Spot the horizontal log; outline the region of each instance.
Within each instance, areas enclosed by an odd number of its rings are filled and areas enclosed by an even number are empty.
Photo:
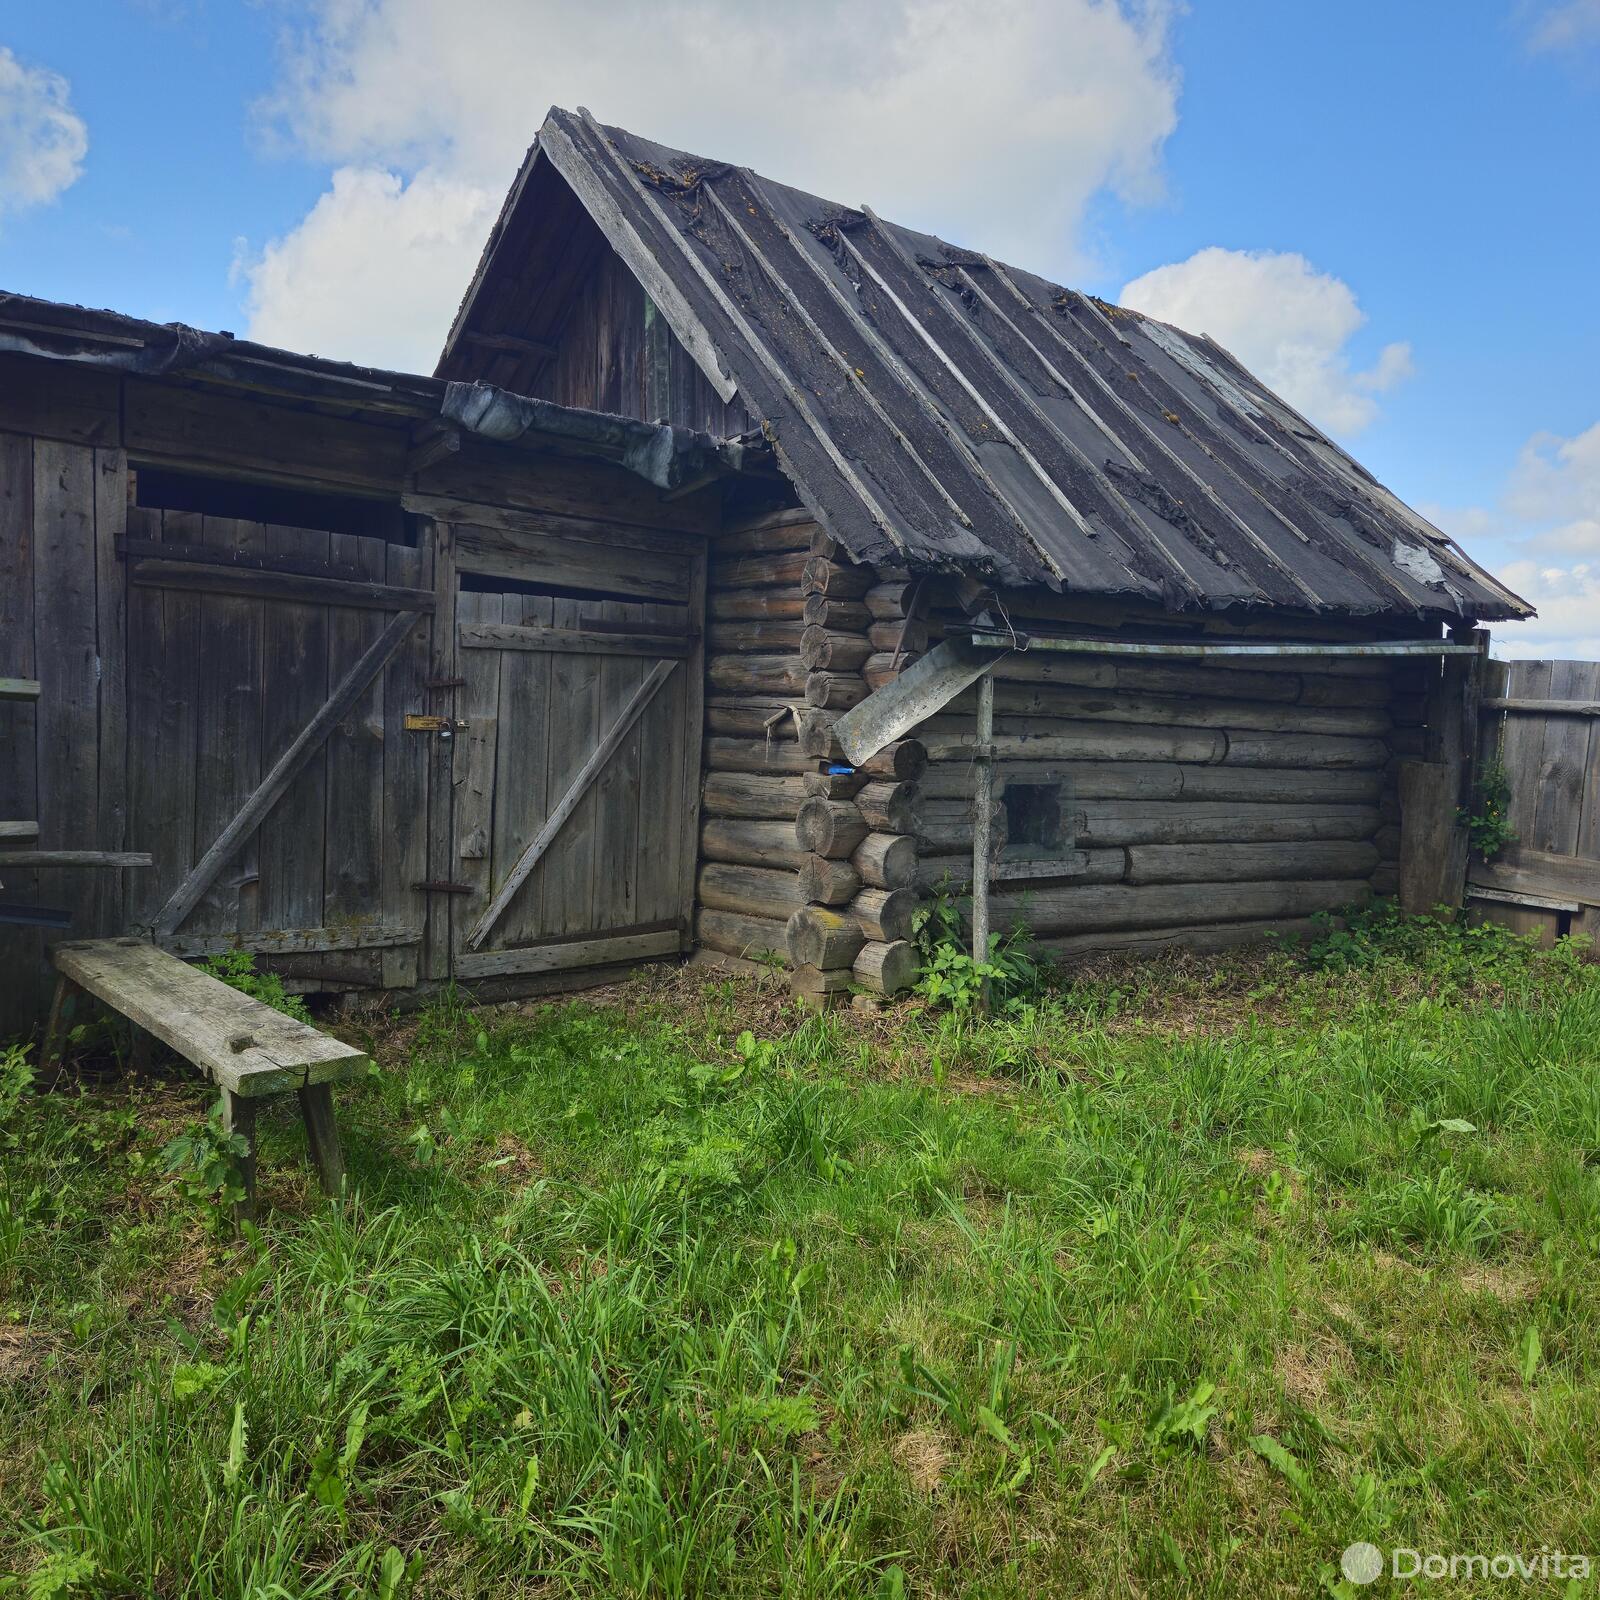
[[[861,878],[854,865],[847,861],[829,859],[813,854],[802,854],[798,876],[800,897],[803,901],[834,906],[844,905],[853,899],[861,888]]]
[[[1000,782],[1035,783],[1062,782],[1070,799],[1107,798],[1175,799],[1182,791],[1184,768],[1174,763],[1107,762],[1103,763],[1039,762],[1008,762],[999,769]],[[931,763],[920,780],[924,800],[971,799],[976,769],[970,759]]]
[[[746,739],[796,741],[798,729],[789,708],[793,702],[771,696],[731,696],[724,692],[707,695],[705,706],[705,726],[708,734]]]
[[[898,655],[890,651],[880,651],[870,654],[860,668],[862,679],[873,692],[897,680],[917,659],[915,654]],[[970,710],[970,700],[968,706],[963,708]]]
[[[1217,883],[1131,886],[1126,884],[1021,886],[1011,885],[991,896],[991,917],[995,927],[1025,926],[1038,937],[1143,928],[1200,928],[1220,923],[1299,918],[1365,902],[1370,896],[1369,882],[1365,879],[1327,881]]]
[[[855,803],[871,830],[892,833],[912,833],[916,831],[916,816],[920,792],[915,782],[876,781],[866,785],[855,797]]]
[[[396,611],[433,611],[436,598],[431,591],[370,582],[296,575],[221,562],[214,565],[158,559],[142,559],[131,563],[132,584],[163,589],[177,589],[316,605]]]
[[[1012,908],[1025,904],[1028,893],[1042,884],[1094,884],[1120,882],[1126,875],[1127,853],[1122,847],[1073,851],[1059,873],[1052,873],[1052,866],[1042,862],[1034,866],[1027,877],[1006,879],[991,890],[991,906],[1000,895],[1002,904]],[[961,896],[971,891],[972,857],[970,847],[959,852],[925,855],[918,864],[916,887],[924,893],[938,891]],[[1004,855],[997,856],[998,864],[1005,865]]]
[[[913,931],[913,917],[921,898],[917,891],[910,887],[892,890],[869,887],[861,890],[849,903],[848,912],[865,930],[869,939],[888,941],[911,939]]]
[[[841,632],[859,633],[867,628],[871,620],[871,615],[863,601],[838,599],[824,594],[809,594],[800,599],[801,613],[806,623]]]
[[[1260,768],[1185,765],[1181,768],[1182,794],[1185,800],[1235,800],[1264,803],[1370,803],[1376,801],[1383,784],[1383,773],[1374,767],[1346,770],[1328,769]]]
[[[1230,730],[1224,763],[1236,766],[1298,767],[1341,769],[1380,767],[1388,757],[1388,750],[1383,739],[1344,737],[1325,734],[1263,733],[1237,733]]]
[[[1127,883],[1136,884],[1354,879],[1369,876],[1379,863],[1378,850],[1368,839],[1287,842],[1283,843],[1237,843],[1231,842],[1133,845],[1128,850]]]
[[[1039,948],[1056,961],[1066,963],[1103,954],[1121,952],[1137,956],[1147,956],[1175,950],[1202,953],[1315,937],[1322,925],[1309,918],[1283,920],[1264,920],[1168,929],[1161,928],[1049,938],[1041,941]]]
[[[821,1005],[846,994],[855,980],[849,967],[826,970],[807,965],[794,968],[790,976],[791,991],[798,997],[814,1005]]]
[[[868,832],[867,824],[854,802],[835,801],[812,797],[803,800],[796,814],[796,839],[802,849],[832,859],[849,857]]]
[[[1522,893],[1590,905],[1600,905],[1600,859],[1575,855],[1571,856],[1512,844],[1491,862],[1474,861],[1469,868],[1469,879],[1474,884],[1508,893]]]
[[[1208,843],[1258,844],[1369,840],[1377,827],[1376,807],[1355,805],[1285,805],[1183,800],[1169,802],[1115,801],[1084,803],[1074,842],[1079,847],[1146,844],[1190,845]]]
[[[806,754],[818,759],[843,760],[842,750],[832,730],[832,724],[841,713],[821,708],[806,708],[801,717],[799,728],[799,741]]]
[[[840,711],[848,709],[864,700],[869,692],[866,684],[858,673],[844,673],[813,671],[805,678],[804,693],[807,703],[815,707]]]
[[[713,551],[708,570],[708,584],[714,589],[751,588],[793,588],[800,585],[809,563],[814,559],[804,552],[772,555],[763,554],[721,559]]]
[[[743,820],[706,816],[701,829],[701,854],[706,860],[796,870],[811,858],[795,844],[793,820]]]
[[[869,833],[851,853],[850,860],[863,883],[882,888],[902,888],[913,884],[917,870],[918,850],[916,841],[912,836],[901,834]]]
[[[763,654],[712,654],[707,659],[707,682],[713,690],[779,697],[804,697],[808,675],[797,656]]]
[[[805,800],[803,778],[796,776],[712,772],[704,777],[702,791],[702,809],[708,816],[740,819],[793,821]]]
[[[803,551],[809,554],[811,537],[816,525],[808,512],[784,511],[730,528],[725,528],[714,537],[711,546],[715,559],[722,560],[737,556],[782,554]]]
[[[995,712],[1002,721],[1008,716],[1227,730],[1231,738],[1236,730],[1277,733],[1309,733],[1380,737],[1391,727],[1389,714],[1383,706],[1319,707],[1192,695],[1166,697],[1118,690],[1080,689],[1053,684],[999,683],[995,690]],[[948,704],[947,713],[968,716],[976,709],[976,693],[969,689]]]
[[[1373,895],[1391,899],[1399,894],[1399,862],[1383,862],[1373,873],[1370,879]]]
[[[805,775],[805,787],[807,795],[834,800],[852,800],[870,780],[869,774],[855,770],[829,771],[825,763],[816,770],[807,771]]]
[[[832,598],[852,600],[861,598],[874,583],[875,573],[872,567],[846,564],[834,561],[824,556],[810,556],[803,565],[800,581],[803,594],[820,594]]]
[[[811,966],[826,970],[850,967],[865,940],[865,934],[860,924],[846,913],[822,906],[808,905],[795,910],[788,920],[786,934],[791,965]]]
[[[914,832],[920,847],[925,853],[940,853],[971,850],[974,836],[974,813],[972,801],[968,799],[919,801]],[[998,853],[1005,846],[1007,839],[1007,815],[1003,805],[996,805],[990,830],[991,852]]]
[[[1221,730],[1184,730],[1175,728],[1106,723],[997,718],[994,745],[996,757],[1003,762],[1048,760],[1220,762],[1227,750],[1227,737]],[[938,716],[922,724],[917,731],[928,749],[930,760],[970,760],[975,737],[972,719]]]
[[[1546,699],[1522,697],[1486,697],[1481,703],[1481,709],[1490,712],[1505,712],[1518,715],[1600,717],[1600,701]]]
[[[868,641],[874,652],[887,653],[891,658],[898,653],[912,658],[928,649],[929,629],[926,620],[918,618],[900,618],[872,622],[866,631]]]
[[[712,621],[735,620],[803,620],[805,600],[795,589],[734,589],[720,590],[712,587],[708,592],[707,609]]]
[[[153,856],[146,852],[125,852],[90,850],[0,850],[0,867],[11,868],[70,867],[123,868],[145,868],[153,865]]]
[[[612,631],[608,629],[551,627],[493,623],[468,623],[457,628],[460,648],[545,653],[619,655],[685,659],[693,650],[693,640],[687,632],[661,633]]]
[[[1400,853],[1401,831],[1398,821],[1381,824],[1373,836],[1373,843],[1382,860],[1398,861]]]
[[[929,767],[926,748],[918,739],[901,739],[886,746],[862,764],[859,770],[876,778],[900,780],[919,780]]]
[[[701,909],[695,917],[696,941],[703,947],[733,956],[788,965],[785,921],[708,909]]]
[[[860,635],[836,631],[819,626],[811,625],[804,628],[799,650],[801,661],[812,671],[828,670],[843,673],[857,673],[872,652],[870,644]]]
[[[852,976],[857,984],[876,993],[893,994],[909,990],[915,986],[919,975],[920,961],[915,947],[906,940],[889,942],[869,941],[862,946],[852,966]]]
[[[713,620],[707,628],[707,643],[710,651],[798,655],[806,630],[805,624],[796,620],[761,620]]]
[[[697,896],[700,904],[711,909],[733,912],[752,917],[768,917],[791,912],[801,904],[797,875],[792,871],[709,861],[702,864],[697,875]]]
[[[713,736],[704,740],[704,763],[708,770],[719,771],[783,774],[805,774],[814,770],[816,763],[804,755],[795,740],[747,740]]]
[[[907,613],[906,608],[912,597],[912,590],[918,580],[902,579],[883,582],[870,587],[864,593],[865,603],[872,617],[878,620],[890,620],[904,617]]]

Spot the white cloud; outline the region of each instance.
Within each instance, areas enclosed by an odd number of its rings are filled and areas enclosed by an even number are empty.
[[[1498,576],[1540,610],[1537,620],[1494,625],[1496,653],[1515,658],[1600,659],[1600,426],[1600,422],[1569,438],[1545,432],[1533,436],[1523,447],[1494,508],[1422,506],[1423,513],[1462,543],[1494,562]]]
[[[1338,277],[1319,272],[1298,253],[1232,250],[1212,245],[1181,262],[1158,267],[1123,287],[1120,303],[1194,333],[1207,333],[1306,417],[1336,435],[1354,435],[1376,418],[1376,396],[1412,374],[1411,346],[1402,342],[1386,344],[1372,368],[1353,370],[1346,346],[1366,319],[1351,288]]]
[[[424,170],[406,183],[393,173],[373,168],[343,167],[334,172],[331,186],[295,230],[238,265],[248,285],[249,337],[263,343],[402,370],[431,370],[447,323],[467,285],[501,198],[498,193]],[[428,307],[432,318],[418,318],[418,307]]]
[[[441,201],[447,189],[504,192],[548,104],[589,105],[598,117],[675,146],[748,164],[773,177],[848,204],[866,201],[885,214],[1059,276],[1082,267],[1074,237],[1090,199],[1105,188],[1137,201],[1159,192],[1161,146],[1176,124],[1178,77],[1167,55],[1166,25],[1175,0],[1018,0],[985,13],[980,27],[967,0],[818,0],[804,7],[754,7],[740,0],[620,0],[577,8],[545,0],[315,0],[314,23],[290,43],[282,85],[262,111],[277,137],[342,167],[428,171]],[[447,289],[429,275],[391,305],[413,347],[437,353],[466,274]],[[357,202],[333,190],[311,215],[330,240],[338,232],[329,213]],[[361,198],[365,229],[404,234],[377,222],[369,194]],[[281,337],[299,338],[288,317],[276,322]],[[348,339],[338,353],[373,354]],[[293,235],[276,246],[288,267]],[[317,264],[333,272],[337,257],[323,254]],[[357,302],[350,328],[368,320]]]
[[[48,69],[27,67],[8,49],[0,46],[0,214],[50,202],[79,178],[88,146],[87,126],[71,107],[69,82]]]
[[[1526,43],[1530,51],[1536,54],[1574,50],[1600,42],[1600,0],[1558,0],[1558,3],[1533,7],[1528,12]]]

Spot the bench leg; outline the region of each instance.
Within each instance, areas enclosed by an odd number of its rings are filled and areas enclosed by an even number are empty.
[[[256,1213],[256,1144],[255,1140],[256,1106],[254,1101],[223,1090],[221,1095],[222,1125],[225,1132],[239,1135],[246,1143],[246,1150],[239,1158],[239,1172],[245,1196],[235,1207],[235,1220],[254,1220]]]
[[[344,1171],[331,1086],[326,1083],[297,1090],[311,1155],[324,1191],[331,1196],[338,1196],[342,1192]]]
[[[136,1079],[147,1079],[152,1071],[153,1051],[153,1037],[148,1031],[136,1024],[130,1023],[130,1066],[132,1074]]]
[[[39,1062],[41,1071],[48,1069],[60,1070],[66,1039],[68,1014],[72,1007],[72,998],[78,987],[66,975],[60,975],[57,982],[41,1047]]]

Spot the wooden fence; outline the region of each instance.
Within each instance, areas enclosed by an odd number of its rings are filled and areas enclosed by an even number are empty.
[[[1467,874],[1467,898],[1474,912],[1524,932],[1537,932],[1546,944],[1567,933],[1589,934],[1600,947],[1600,662],[1562,661],[1488,662],[1480,715],[1479,773],[1498,758],[1509,782],[1509,822],[1517,839],[1488,863],[1473,858]]]

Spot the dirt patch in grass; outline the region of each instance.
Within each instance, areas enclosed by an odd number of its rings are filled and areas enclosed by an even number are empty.
[[[1286,1396],[1296,1405],[1308,1412],[1319,1414],[1327,1403],[1331,1385],[1339,1377],[1348,1373],[1350,1366],[1349,1354],[1343,1344],[1329,1336],[1322,1335],[1277,1349],[1274,1358],[1275,1374]]]
[[[913,1429],[901,1434],[893,1443],[892,1457],[905,1473],[913,1489],[920,1495],[931,1496],[939,1489],[951,1458],[948,1442],[943,1432],[924,1429]]]
[[[1472,1262],[1461,1271],[1459,1281],[1461,1289],[1468,1294],[1489,1296],[1506,1305],[1525,1302],[1532,1298],[1536,1282],[1531,1271],[1519,1263],[1494,1263]]]

